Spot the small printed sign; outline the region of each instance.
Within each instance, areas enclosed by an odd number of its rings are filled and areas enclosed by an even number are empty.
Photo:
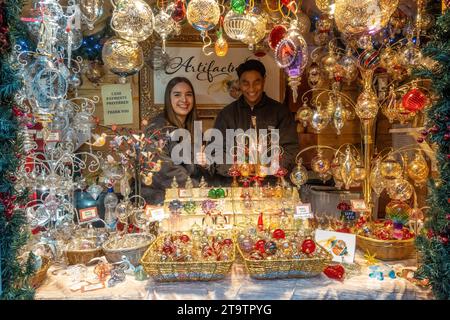
[[[163,207],[156,207],[148,205],[145,208],[145,216],[149,219],[160,221],[164,220],[165,218],[165,212]]]
[[[342,211],[342,215],[343,215],[345,221],[352,221],[356,219],[356,212],[354,211],[349,210],[347,211]]]
[[[184,198],[188,197],[192,197],[192,190],[188,189],[180,188],[179,191],[179,197]]]
[[[350,199],[352,210],[358,212],[364,211],[368,211],[369,210],[367,206],[367,205],[363,199],[352,199],[351,201]]]
[[[51,130],[53,131],[49,131],[45,141],[48,142],[60,142],[61,140],[61,131],[59,130]]]
[[[311,205],[310,203],[306,203],[304,204],[300,204],[296,206],[294,215],[294,219],[306,219],[313,218],[313,215],[311,211]]]
[[[81,292],[85,292],[97,290],[105,288],[105,283],[103,282],[99,282],[101,283],[96,283],[82,286],[81,288]]]
[[[120,84],[102,85],[101,90],[103,107],[104,125],[121,124],[129,124],[133,123],[133,106],[131,86],[129,82],[126,84]]]
[[[84,223],[99,219],[97,208],[98,207],[90,207],[88,208],[80,209],[79,212],[80,219],[79,220],[80,223]]]

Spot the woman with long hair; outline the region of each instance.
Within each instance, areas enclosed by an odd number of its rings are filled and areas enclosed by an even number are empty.
[[[159,130],[170,133],[177,129],[185,129],[190,133],[191,141],[191,154],[193,150],[194,122],[197,118],[195,95],[194,89],[191,82],[187,78],[181,77],[175,77],[169,81],[166,87],[164,99],[165,106],[164,111],[152,119],[146,130],[149,133]],[[183,155],[183,159],[189,158],[188,163],[181,162],[171,157],[173,147],[182,141],[174,141],[167,139],[166,143],[163,149],[158,154],[154,161],[160,160],[161,166],[160,170],[154,173],[151,186],[142,186],[141,193],[148,203],[153,204],[162,204],[165,196],[165,190],[171,186],[174,176],[180,188],[184,186],[189,176],[196,187],[203,170],[198,166],[193,164],[193,159],[192,155]]]

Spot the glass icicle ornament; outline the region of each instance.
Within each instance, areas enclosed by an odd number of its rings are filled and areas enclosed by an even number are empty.
[[[371,120],[375,118],[378,112],[379,105],[378,104],[378,97],[374,91],[372,83],[373,79],[373,70],[370,69],[362,71],[363,81],[363,91],[358,97],[355,109],[357,116],[362,120]]]
[[[161,37],[162,41],[162,53],[165,54],[166,41],[170,34],[171,34],[175,31],[176,25],[175,21],[172,18],[166,11],[162,10],[160,10],[160,11],[154,18],[154,31]]]
[[[370,183],[373,191],[379,196],[385,188],[384,179],[381,173],[381,160],[382,159],[378,158],[375,160],[375,164],[374,164],[370,173]]]
[[[307,170],[302,164],[302,160],[301,157],[296,167],[293,170],[290,175],[290,179],[293,184],[298,188],[302,185],[306,183],[308,180],[308,174]]]
[[[345,152],[345,153],[340,162],[341,166],[340,167],[341,178],[344,184],[344,188],[348,190],[353,182],[353,170],[354,170],[356,166],[356,162],[352,153],[351,148],[347,145]]]
[[[150,6],[142,0],[117,0],[112,2],[114,9],[111,19],[111,28],[116,32],[118,36],[126,40],[140,42],[145,40],[153,34],[154,20],[154,16]]]
[[[414,159],[409,163],[407,167],[407,171],[409,178],[413,180],[415,185],[417,186],[421,186],[425,184],[428,178],[429,172],[430,171],[427,163],[421,152],[417,152],[415,155]]]
[[[331,119],[329,114],[327,110],[320,107],[316,107],[318,108],[313,112],[311,120],[311,125],[318,133],[326,127],[329,123]]]
[[[309,122],[312,120],[313,111],[312,110],[308,105],[306,101],[305,100],[301,108],[300,107],[296,114],[296,120],[300,121],[304,127],[307,127]]]
[[[197,30],[201,32],[205,32],[211,30],[218,24],[220,16],[220,10],[219,5],[216,0],[193,0],[188,3],[187,9],[187,19],[189,23]]]
[[[338,95],[335,109],[333,113],[333,123],[338,135],[342,134],[341,133],[341,129],[344,127],[345,121],[345,111],[342,102],[342,98]]]
[[[246,16],[240,13],[231,10],[224,16],[223,27],[225,32],[229,38],[240,41],[244,39],[250,31],[252,24],[250,20],[248,20]]]
[[[102,59],[109,70],[120,77],[118,82],[122,83],[126,83],[126,77],[131,76],[139,72],[143,65],[144,61],[142,49],[137,42],[131,42],[120,38],[112,37],[104,45],[102,51]]]

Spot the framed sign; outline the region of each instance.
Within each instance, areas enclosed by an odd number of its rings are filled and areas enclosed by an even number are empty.
[[[99,219],[97,208],[98,207],[91,207],[87,208],[81,209],[79,211],[79,222],[80,224],[89,222],[93,222]]]
[[[229,43],[229,49],[226,57],[219,57],[213,54],[206,56],[202,50],[203,43],[191,39],[198,39],[198,36],[185,36],[186,40],[167,42],[166,51],[169,60],[164,69],[154,70],[146,64],[140,73],[140,99],[141,117],[147,117],[151,118],[163,110],[165,88],[170,79],[179,76],[188,78],[192,82],[195,92],[199,118],[214,118],[222,108],[236,99],[233,90],[237,78],[236,69],[240,64],[248,59],[258,59],[265,65],[266,71],[265,91],[267,95],[276,100],[282,102],[284,98],[285,87],[283,70],[277,66],[273,57],[267,54],[260,58],[256,56],[243,43]],[[152,55],[153,43],[143,43],[145,55]],[[208,50],[214,50],[212,45]]]

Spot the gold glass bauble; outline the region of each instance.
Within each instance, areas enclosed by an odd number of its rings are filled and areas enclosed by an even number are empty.
[[[150,6],[142,0],[117,0],[113,2],[114,10],[111,19],[111,28],[116,32],[118,36],[126,40],[140,42],[148,38],[153,33],[154,20],[154,16]]]
[[[302,35],[307,35],[305,34],[309,33],[311,26],[311,22],[308,16],[302,11],[300,11],[297,15],[298,24],[297,25],[299,30]]]
[[[363,92],[358,96],[355,111],[358,117],[362,120],[370,120],[375,118],[378,112],[379,105],[378,104],[378,98],[376,94],[373,89],[372,80],[373,74],[373,70],[365,70],[363,74],[363,79],[364,85]]]
[[[326,158],[324,157],[322,152],[320,150],[317,155],[311,160],[311,167],[314,172],[320,175],[326,174],[330,169],[331,165],[330,161]]]
[[[335,181],[335,182],[340,181],[342,181],[342,175],[341,175],[339,159],[340,158],[336,157],[332,160],[330,168],[332,175]]]
[[[339,61],[339,66],[342,68],[344,80],[347,84],[349,84],[354,81],[357,77],[359,73],[357,65],[358,62],[356,58],[352,55],[350,50],[348,50],[346,54]]]
[[[330,80],[334,77],[335,67],[337,63],[338,58],[334,51],[334,50],[330,44],[329,48],[329,52],[323,57],[321,61],[323,70]]]
[[[304,184],[308,181],[308,173],[306,169],[301,163],[301,161],[300,161],[290,174],[290,179],[291,181],[297,188]]]
[[[317,7],[321,12],[326,14],[330,14],[332,10],[332,5],[333,5],[335,1],[333,0],[315,0],[315,3]]]
[[[109,70],[114,73],[120,76],[121,83],[125,83],[125,77],[136,74],[142,67],[144,62],[142,49],[137,42],[132,42],[119,38],[112,37],[104,45],[102,51],[102,59]]]
[[[402,175],[402,168],[400,164],[396,161],[392,155],[389,155],[386,159],[381,162],[380,171],[381,175],[386,181],[393,180],[400,178]]]
[[[352,179],[355,181],[359,182],[363,181],[366,177],[366,172],[365,168],[361,164],[357,164],[352,173]]]
[[[331,119],[329,114],[327,110],[325,109],[317,108],[319,109],[314,110],[312,115],[311,122],[311,126],[318,132],[319,132],[325,128],[329,123]]]
[[[220,9],[219,5],[216,0],[193,0],[188,3],[187,9],[187,14],[186,12],[188,22],[197,30],[203,32],[213,29],[218,23],[220,18]]]
[[[346,118],[345,117],[345,110],[342,104],[341,97],[338,97],[338,101],[337,101],[335,109],[332,116],[333,118],[333,123],[337,133],[339,135],[341,134],[341,130],[344,126]]]
[[[381,173],[381,160],[382,159],[378,158],[373,166],[371,170],[370,177],[370,184],[372,188],[373,191],[379,196],[385,188],[385,185],[383,177]]]
[[[356,166],[356,162],[349,146],[347,146],[345,152],[345,153],[340,161],[340,171],[341,177],[345,187],[345,189],[349,189],[351,185],[353,182],[353,172]]]
[[[387,187],[387,191],[390,198],[397,200],[404,201],[410,199],[414,191],[414,188],[408,180],[401,178],[399,178],[394,181],[391,185]]]
[[[312,109],[308,106],[306,102],[305,101],[301,108],[300,107],[296,114],[296,120],[300,121],[304,127],[307,127],[309,122],[311,121],[313,113]]]
[[[336,0],[334,16],[338,30],[344,34],[353,36],[365,34],[374,34],[386,26],[391,16],[398,6],[398,0]]]
[[[417,152],[413,160],[408,164],[407,171],[409,177],[413,180],[415,185],[417,186],[424,185],[426,182],[428,178],[429,172],[429,168],[427,163],[425,159],[421,153]]]
[[[252,23],[245,15],[237,13],[231,10],[225,15],[223,22],[223,27],[225,32],[229,38],[240,41],[246,37],[252,27]]]
[[[244,163],[239,166],[240,173],[242,177],[246,177],[250,176],[251,172],[251,168],[249,164],[248,163]]]
[[[220,34],[215,43],[215,52],[217,56],[222,57],[226,55],[228,51],[228,43],[221,33]]]
[[[259,42],[265,37],[266,33],[266,29],[267,19],[265,13],[261,12],[257,14],[255,9],[254,12],[250,12],[245,15],[248,20],[250,21],[252,25],[249,31],[246,35],[241,41],[249,45],[249,49],[253,50],[253,46]]]

